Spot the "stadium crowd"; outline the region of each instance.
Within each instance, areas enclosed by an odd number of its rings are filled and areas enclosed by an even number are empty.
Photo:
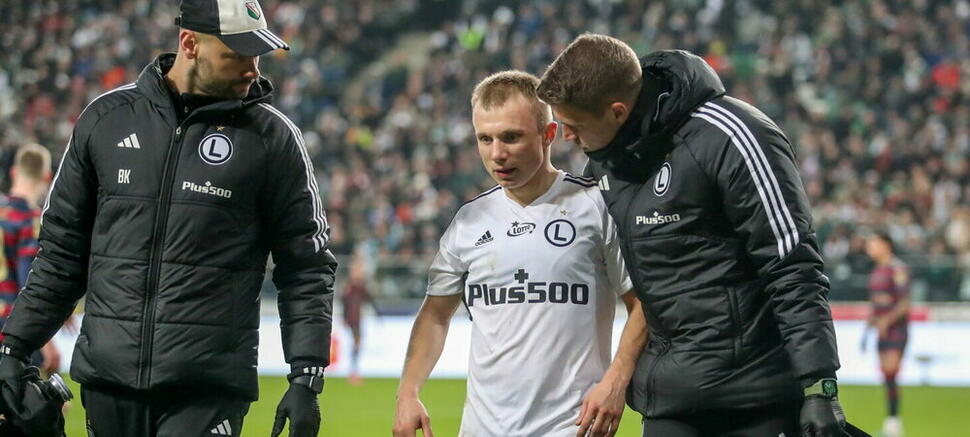
[[[461,203],[491,185],[475,154],[468,99],[475,83],[489,73],[510,68],[540,73],[575,35],[587,30],[615,35],[631,44],[640,55],[656,49],[683,48],[704,56],[723,78],[729,93],[759,107],[780,124],[795,145],[833,282],[833,299],[865,299],[864,277],[870,267],[863,243],[866,229],[887,228],[925,286],[922,298],[930,300],[970,300],[970,6],[968,0],[772,1],[768,0],[651,2],[628,0],[589,0],[581,2],[444,0],[299,0],[262,3],[268,17],[293,49],[266,56],[260,67],[276,86],[276,104],[304,130],[332,229],[332,247],[336,254],[391,255],[405,262],[435,253],[439,236]],[[60,153],[83,106],[100,93],[134,80],[156,53],[151,48],[175,44],[177,2],[101,0],[38,0],[0,3],[0,40],[7,49],[0,56],[0,142],[7,164],[16,145],[34,140]],[[554,160],[560,167],[579,173],[586,158],[568,143],[554,143]]]

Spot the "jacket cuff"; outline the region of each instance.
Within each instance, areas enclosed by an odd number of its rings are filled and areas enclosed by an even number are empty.
[[[7,335],[4,339],[3,343],[0,347],[0,354],[10,356],[18,359],[24,362],[29,362],[29,353],[26,349],[21,341],[14,337]]]
[[[835,372],[818,372],[803,376],[799,380],[800,386],[802,390],[803,390],[811,386],[821,379],[831,378],[832,379],[837,379]]]
[[[291,372],[287,375],[287,379],[290,381],[299,376],[308,375],[323,378],[326,365],[314,364],[304,364],[298,365],[294,363],[291,367]]]

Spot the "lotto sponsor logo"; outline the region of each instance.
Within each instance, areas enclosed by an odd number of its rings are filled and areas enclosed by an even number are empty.
[[[507,232],[507,236],[512,237],[520,236],[529,233],[533,232],[536,227],[535,223],[524,222],[522,223],[517,222],[513,222],[510,228]]]

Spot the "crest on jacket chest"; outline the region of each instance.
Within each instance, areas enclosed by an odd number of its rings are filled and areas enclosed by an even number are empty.
[[[672,167],[668,161],[663,163],[659,170],[655,174],[653,178],[653,191],[656,196],[660,197],[666,194],[670,186],[672,178]]]
[[[209,165],[220,165],[225,163],[232,157],[233,151],[233,145],[231,141],[226,135],[219,133],[208,134],[199,144],[198,149],[200,158]]]

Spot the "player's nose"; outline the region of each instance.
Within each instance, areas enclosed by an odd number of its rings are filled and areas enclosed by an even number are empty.
[[[495,162],[500,163],[505,161],[508,157],[508,150],[503,143],[499,142],[495,142],[491,150],[491,154],[490,158]]]
[[[249,57],[244,60],[244,64],[243,75],[246,79],[255,79],[259,77],[258,57]]]

